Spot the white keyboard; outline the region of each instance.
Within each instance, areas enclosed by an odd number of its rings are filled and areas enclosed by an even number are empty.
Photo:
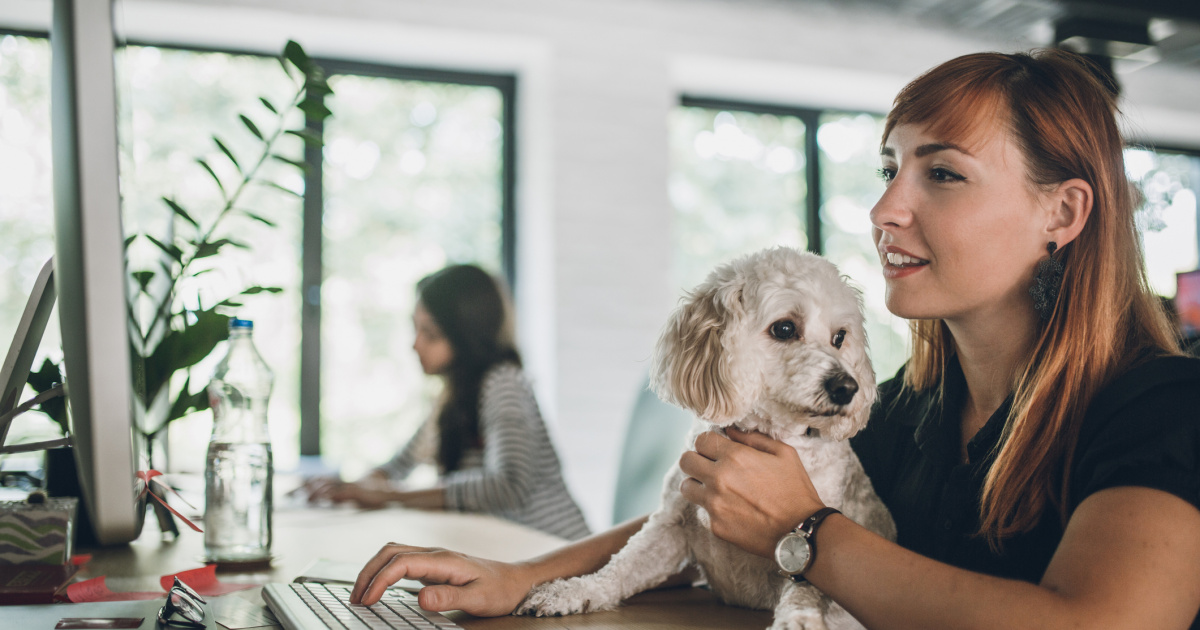
[[[286,630],[304,630],[335,629],[339,630],[416,629],[427,630],[462,629],[459,625],[439,613],[420,609],[415,595],[399,589],[389,589],[380,601],[370,606],[349,604],[350,586],[306,582],[285,584],[269,584],[264,587],[263,597]]]

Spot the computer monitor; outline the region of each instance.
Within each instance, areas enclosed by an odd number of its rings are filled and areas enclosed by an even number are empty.
[[[69,440],[74,453],[82,496],[96,541],[104,545],[125,543],[138,537],[146,512],[135,491],[137,410],[130,345],[130,316],[119,191],[117,117],[114,59],[115,41],[112,0],[54,0],[52,28],[51,127],[56,246],[52,282],[56,289],[65,367],[65,384],[69,413]],[[44,328],[48,296],[37,299],[38,287],[44,291],[50,284],[41,279],[5,366],[5,404],[9,403],[12,380],[23,384]]]
[[[1177,273],[1177,291],[1174,300],[1175,309],[1178,315],[1181,332],[1185,339],[1193,339],[1200,336],[1200,269]]]

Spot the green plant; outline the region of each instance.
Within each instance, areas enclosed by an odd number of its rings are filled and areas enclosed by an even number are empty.
[[[267,112],[272,124],[261,127],[245,114],[238,114],[241,124],[258,145],[252,159],[239,158],[220,137],[214,135],[215,159],[228,161],[237,177],[223,179],[207,157],[196,160],[220,192],[221,207],[201,213],[181,199],[162,197],[162,202],[171,215],[170,238],[158,238],[149,234],[137,234],[126,240],[126,248],[142,237],[159,251],[156,262],[148,267],[130,272],[138,288],[130,308],[133,321],[142,321],[131,339],[135,358],[135,387],[146,410],[165,408],[165,413],[147,413],[147,426],[141,427],[147,446],[149,465],[154,466],[154,441],[175,419],[210,407],[205,386],[193,391],[193,368],[228,337],[228,323],[232,313],[248,296],[281,291],[275,287],[252,286],[232,291],[232,295],[206,306],[193,288],[195,279],[212,270],[211,259],[229,248],[251,249],[236,236],[237,221],[255,221],[274,227],[272,219],[240,205],[248,188],[261,185],[300,199],[303,195],[287,188],[263,173],[263,166],[272,160],[306,172],[310,167],[300,159],[282,154],[278,142],[289,135],[301,138],[307,146],[321,146],[321,137],[307,126],[289,128],[288,121],[298,109],[310,125],[331,115],[323,100],[332,93],[319,66],[311,61],[300,45],[289,40],[279,61],[296,88],[284,107],[263,96],[257,102]],[[138,311],[150,316],[137,318]]]

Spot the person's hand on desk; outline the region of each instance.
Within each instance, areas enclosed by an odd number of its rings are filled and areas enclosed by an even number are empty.
[[[385,478],[371,474],[356,482],[344,482],[334,477],[321,477],[308,480],[301,489],[308,494],[309,503],[329,502],[336,503],[351,503],[363,509],[375,509],[393,505],[422,509],[438,510],[444,508],[444,493],[439,487],[423,490],[404,490],[395,488]]]
[[[359,484],[345,484],[340,488],[334,491],[329,498],[335,502],[351,502],[363,509],[376,509],[391,506],[398,506],[417,509],[434,510],[441,510],[445,508],[444,493],[441,488],[433,488],[422,490],[400,490],[389,487],[372,487]]]
[[[420,607],[433,611],[461,610],[476,616],[501,616],[510,614],[524,599],[536,581],[527,573],[525,564],[492,561],[438,548],[427,548],[389,543],[371,559],[360,573],[351,594],[351,602],[369,605],[376,603],[388,587],[403,578],[418,580],[427,586],[417,594]]]
[[[332,476],[322,476],[306,479],[302,485],[288,494],[301,494],[307,497],[309,503],[315,503],[330,500],[332,495],[343,486],[350,484],[343,482],[340,478]]]

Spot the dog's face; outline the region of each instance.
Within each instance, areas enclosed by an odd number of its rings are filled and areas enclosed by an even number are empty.
[[[777,438],[788,438],[799,426],[814,427],[832,439],[845,439],[863,428],[875,397],[875,378],[868,356],[859,293],[843,281],[835,266],[819,256],[783,247],[760,251],[715,269],[672,315],[656,346],[651,380],[655,391],[664,399],[693,411],[701,418],[722,426],[738,424],[744,428],[761,430]]]

